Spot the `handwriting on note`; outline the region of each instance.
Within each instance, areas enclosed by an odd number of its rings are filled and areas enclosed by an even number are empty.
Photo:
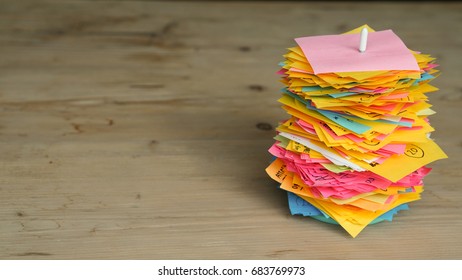
[[[414,144],[410,144],[406,146],[405,154],[406,156],[414,158],[423,158],[425,155],[425,153],[423,149],[418,146]]]

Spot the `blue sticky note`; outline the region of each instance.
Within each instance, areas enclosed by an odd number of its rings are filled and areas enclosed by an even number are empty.
[[[328,118],[332,121],[345,128],[358,134],[362,134],[371,129],[371,127],[366,125],[361,124],[354,121],[352,117],[345,117],[345,115],[325,110],[317,110],[319,113]],[[309,109],[315,108],[310,106],[311,108]]]
[[[322,90],[325,89],[329,89],[327,88],[323,88],[319,86],[306,86],[302,87],[302,92],[309,92]]]
[[[306,105],[308,104],[306,100],[295,94],[291,92],[286,88],[282,91],[287,95],[288,95],[293,98],[301,102]]]
[[[392,221],[394,215],[398,213],[399,211],[404,210],[408,210],[409,208],[407,204],[402,204],[390,210],[373,220],[370,224],[374,224],[379,223],[385,221]],[[334,224],[338,224],[334,219],[320,215],[316,215],[318,216],[310,216],[313,218],[320,221],[327,223]]]
[[[423,81],[430,80],[436,77],[434,77],[434,76],[425,72],[426,73],[421,74],[421,78],[416,80],[415,81],[413,85],[417,85],[419,83]]]
[[[284,93],[301,102],[305,105],[308,109],[316,111],[328,118],[339,125],[345,128],[358,134],[362,134],[372,128],[371,127],[358,123],[353,120],[356,117],[337,113],[331,111],[318,109],[310,105],[309,101],[304,99],[297,95],[285,90]]]
[[[291,92],[287,89],[289,88],[285,87],[281,89],[281,92],[287,94],[291,94]]]
[[[412,127],[413,123],[411,122],[397,121],[397,122],[389,120],[388,120],[379,119],[374,121],[379,122],[380,122],[392,124],[395,124],[399,126]]]
[[[287,191],[289,208],[292,215],[299,215],[308,216],[320,221],[332,224],[339,224],[323,211],[317,208],[297,195]],[[392,221],[394,216],[400,211],[409,209],[408,204],[402,204],[389,210],[372,221],[370,224],[374,224],[385,221]]]
[[[321,211],[306,201],[295,194],[290,192],[287,192],[288,196],[289,208],[292,215],[314,216],[321,215],[322,215]]]
[[[359,94],[355,92],[339,92],[341,93],[337,93],[327,94],[330,96],[334,98],[339,98],[347,96],[355,95]]]
[[[416,191],[411,187],[409,188],[407,188],[404,190],[399,191],[400,195],[402,193],[408,193]]]
[[[318,109],[310,105],[309,99],[305,99],[287,90],[287,88],[280,90],[285,94],[299,101],[305,105],[308,109],[316,111],[337,124],[345,128],[358,134],[362,134],[371,129],[371,127],[357,122],[356,123],[355,119],[359,119],[358,117],[344,114],[339,114],[341,113],[331,111]],[[399,126],[412,127],[413,123],[409,122],[400,121],[396,122],[389,120],[378,119],[373,121],[369,120],[371,122],[382,122],[384,123],[395,124]]]
[[[376,220],[378,219],[392,221],[394,215],[398,213],[399,211],[404,210],[408,210],[409,208],[410,207],[406,204],[402,204],[388,211],[380,216],[376,218]]]

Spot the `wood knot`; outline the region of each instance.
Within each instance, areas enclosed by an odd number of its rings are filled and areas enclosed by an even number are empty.
[[[247,52],[251,51],[251,47],[247,46],[240,46],[239,49],[239,51],[243,52]]]
[[[260,122],[262,123],[257,123],[256,125],[257,129],[261,130],[268,131],[273,129],[272,125],[268,123]]]
[[[264,90],[265,88],[264,86],[258,85],[249,85],[248,89],[249,88],[251,90],[258,91],[260,92]]]

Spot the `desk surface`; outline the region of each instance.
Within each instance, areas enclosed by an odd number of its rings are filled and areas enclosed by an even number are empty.
[[[0,18],[0,259],[348,259],[462,259],[462,189],[461,183],[462,142],[460,128],[462,97],[460,81],[461,68],[461,4],[338,3],[218,2],[197,3],[130,1],[1,1]],[[270,159],[266,149],[273,143],[274,125],[286,116],[277,101],[281,85],[275,72],[285,48],[294,46],[293,37],[341,33],[365,23],[379,30],[392,28],[411,48],[437,56],[443,74],[433,82],[442,90],[429,96],[437,114],[430,119],[437,131],[432,135],[450,158],[431,164],[434,169],[425,180],[426,189],[421,200],[411,204],[411,210],[400,213],[392,223],[386,222],[368,227],[355,240],[337,226],[289,214],[285,195],[263,171]]]

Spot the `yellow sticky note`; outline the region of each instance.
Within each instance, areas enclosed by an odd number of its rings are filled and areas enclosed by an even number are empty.
[[[363,25],[359,27],[344,33],[342,34],[356,34],[361,32],[363,28],[365,28],[369,31],[367,32],[375,32],[375,30],[371,28],[371,27],[366,24]]]
[[[358,81],[360,81],[368,79],[374,77],[384,74],[388,73],[390,71],[362,71],[360,72],[345,72],[335,73],[339,76],[344,77],[350,77]]]
[[[420,192],[423,190],[417,188],[415,193],[408,193],[401,195],[384,210],[378,210],[375,212],[365,210],[352,206],[351,207],[339,205],[332,202],[322,201],[307,196],[299,195],[299,196],[317,208],[323,211],[336,221],[354,238],[370,223],[375,219],[386,212],[402,204],[420,199]]]
[[[397,182],[402,178],[411,173],[419,168],[437,160],[447,158],[447,156],[435,142],[429,139],[427,142],[419,143],[411,143],[407,144],[405,152],[403,155],[393,155],[381,164],[369,164],[356,160],[352,159],[352,162],[393,182]]]

